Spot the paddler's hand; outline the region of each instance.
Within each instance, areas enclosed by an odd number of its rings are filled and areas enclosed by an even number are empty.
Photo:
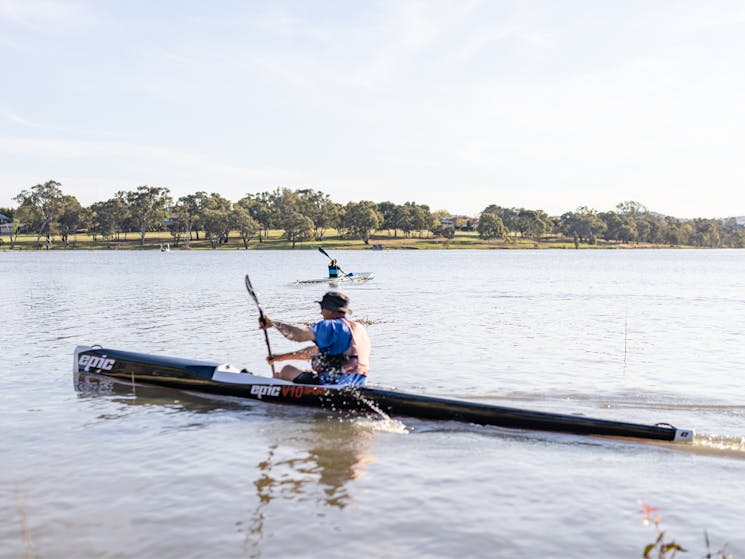
[[[265,316],[259,318],[259,328],[262,329],[268,329],[272,327],[273,323],[270,318],[266,315],[263,315]]]
[[[266,359],[267,363],[271,365],[275,363],[277,361],[277,357],[274,355],[269,355]]]

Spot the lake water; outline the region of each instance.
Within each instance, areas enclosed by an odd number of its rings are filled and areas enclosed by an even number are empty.
[[[327,260],[316,251],[146,252],[0,252],[0,307],[3,311],[0,437],[0,558],[413,557],[638,557],[658,533],[639,514],[642,499],[659,508],[660,528],[697,558],[706,555],[705,530],[714,552],[724,546],[737,557],[745,557],[745,483],[745,250],[688,250],[610,251],[538,250],[530,251],[331,251],[347,271],[375,271],[373,282],[345,287],[356,318],[366,319],[374,347],[370,384],[408,391],[527,408],[646,423],[666,422],[698,431],[694,444],[649,443],[412,420],[344,420],[322,411],[251,402],[209,400],[163,389],[80,394],[73,389],[72,355],[75,345],[88,344],[230,363],[269,375],[264,337],[257,327],[257,311],[244,288],[243,275],[249,273],[267,314],[298,323],[319,319],[317,300],[328,285],[297,286],[293,281],[323,276]],[[271,330],[274,352],[298,347]]]

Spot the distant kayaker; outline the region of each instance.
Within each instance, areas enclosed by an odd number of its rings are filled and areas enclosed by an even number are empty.
[[[336,259],[332,259],[328,266],[328,270],[329,278],[338,278],[340,274],[340,269],[337,263]]]
[[[298,342],[311,341],[315,344],[293,352],[268,356],[267,361],[272,364],[278,361],[310,359],[311,370],[306,370],[287,364],[274,376],[303,384],[339,384],[360,385],[364,384],[369,369],[371,345],[366,329],[360,322],[349,320],[346,315],[350,313],[348,296],[338,291],[329,291],[318,301],[323,319],[310,326],[297,326],[274,320],[265,315],[263,320],[259,320],[260,328],[265,329],[274,327],[287,339]]]

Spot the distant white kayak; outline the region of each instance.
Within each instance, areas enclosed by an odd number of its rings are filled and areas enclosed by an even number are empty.
[[[336,284],[349,282],[364,281],[372,280],[375,276],[374,272],[350,272],[348,274],[334,278],[329,277],[317,279],[297,280],[296,283],[301,284],[308,284],[325,283]]]

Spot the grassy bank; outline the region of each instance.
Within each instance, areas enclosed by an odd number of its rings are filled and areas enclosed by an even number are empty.
[[[436,238],[431,236],[415,236],[405,237],[400,233],[396,236],[383,233],[372,235],[368,245],[357,239],[345,239],[332,229],[323,239],[297,242],[293,250],[315,249],[319,246],[330,249],[371,249],[375,247],[386,250],[429,249],[567,249],[583,248],[598,249],[633,248],[671,248],[667,245],[653,245],[638,243],[623,244],[614,242],[600,241],[593,245],[580,242],[577,247],[571,238],[552,236],[536,240],[517,237],[497,240],[482,240],[476,232],[457,231],[453,239]],[[66,248],[59,236],[52,236],[49,241],[42,236],[41,247],[37,247],[36,234],[19,235],[14,250],[160,250],[162,245],[168,244],[170,250],[213,250],[210,241],[200,235],[200,239],[193,238],[187,247],[183,240],[177,243],[168,232],[148,232],[142,245],[139,234],[131,233],[118,239],[98,239],[94,241],[90,236],[83,234],[72,235]],[[270,230],[267,238],[249,240],[248,250],[278,250],[293,249],[292,243],[283,238],[282,230]],[[232,233],[227,242],[217,246],[214,250],[245,250],[244,243],[237,233]],[[0,250],[7,250],[10,246],[9,237],[3,236]]]

